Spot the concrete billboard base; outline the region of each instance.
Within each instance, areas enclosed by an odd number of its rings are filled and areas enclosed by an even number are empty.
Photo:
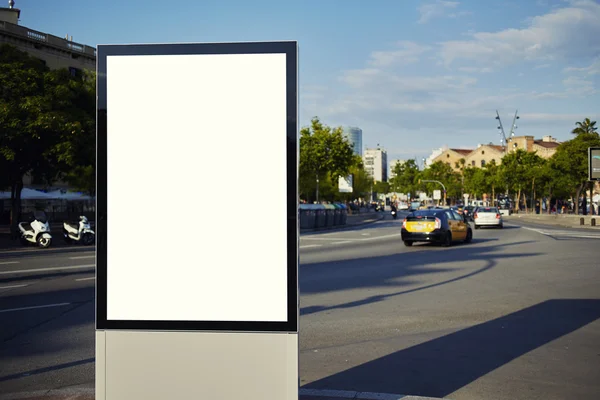
[[[109,330],[96,332],[96,400],[145,400],[234,399],[289,400],[298,398],[298,334],[294,333],[154,332]]]

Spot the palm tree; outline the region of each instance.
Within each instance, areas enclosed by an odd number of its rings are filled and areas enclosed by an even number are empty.
[[[573,129],[571,133],[576,135],[593,133],[598,134],[597,132],[596,121],[592,121],[588,118],[585,118],[583,122],[576,122],[576,128]]]

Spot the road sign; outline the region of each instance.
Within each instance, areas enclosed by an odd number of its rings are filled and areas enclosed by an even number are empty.
[[[440,200],[441,198],[441,190],[434,190],[433,193],[433,199],[436,200]]]
[[[97,181],[96,230],[97,236],[96,303],[96,400],[169,398],[194,399],[298,400],[298,180],[297,176],[298,126],[298,49],[296,41],[274,42],[101,45],[97,47]],[[214,166],[218,164],[223,177],[239,174],[238,165],[244,165],[244,173],[269,182],[270,196],[269,216],[256,224],[240,224],[236,213],[202,213],[202,230],[190,235],[162,235],[159,247],[153,244],[153,233],[131,235],[131,215],[154,215],[152,229],[162,233],[173,230],[169,207],[157,211],[154,202],[142,202],[131,194],[146,192],[160,176],[169,176],[170,183],[180,188],[202,179],[211,184],[195,185],[187,195],[197,208],[208,210],[212,193],[231,189],[228,180],[214,179]],[[227,137],[227,154],[237,163],[222,163],[220,152],[198,152],[221,144],[221,137]],[[162,204],[173,203],[172,195],[167,191],[153,193],[153,199]],[[236,183],[239,192],[252,192],[254,181],[243,179]],[[232,225],[245,240],[237,242],[232,252],[231,229]],[[258,157],[249,151],[259,141],[265,153]],[[195,211],[190,211],[188,217],[196,219]],[[198,134],[199,130],[218,134]]]

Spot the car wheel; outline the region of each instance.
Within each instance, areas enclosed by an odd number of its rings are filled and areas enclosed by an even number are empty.
[[[470,243],[472,240],[472,236],[473,234],[471,229],[469,228],[467,231],[466,240],[465,238],[465,243]]]
[[[499,227],[499,229],[503,229],[503,224],[500,224]]]
[[[443,247],[447,247],[451,246],[452,242],[452,236],[451,232],[448,232],[445,238],[443,244],[442,242]]]
[[[476,224],[474,224],[474,228],[477,229],[481,229],[479,228],[481,227]]]
[[[410,247],[414,244],[413,243],[412,241],[405,241],[403,242],[405,246]]]

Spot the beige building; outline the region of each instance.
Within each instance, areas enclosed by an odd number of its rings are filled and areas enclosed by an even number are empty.
[[[485,145],[480,144],[477,148],[470,153],[466,158],[466,167],[476,167],[480,168],[484,167],[490,163],[494,160],[497,165],[500,165],[505,154],[506,154],[504,148],[501,146],[489,144]]]
[[[522,149],[528,152],[536,152],[541,158],[550,158],[556,151],[560,144],[556,139],[551,136],[545,136],[540,140],[535,140],[533,136],[519,136],[509,139],[509,147],[511,151],[518,149]]]
[[[14,8],[14,1],[10,0],[8,8],[0,7],[0,44],[10,44],[27,53],[44,61],[49,68],[54,69],[67,68],[74,76],[84,69],[89,70],[96,70],[96,48],[73,42],[72,37],[61,38],[53,35],[37,31],[18,25],[21,10]],[[25,187],[37,188],[43,186],[35,184],[30,176],[26,175],[24,179]],[[54,186],[66,188],[67,184],[63,182],[56,182]]]
[[[456,171],[460,171],[460,167],[457,167],[456,164],[459,163],[461,159],[465,159],[470,155],[473,150],[471,149],[454,149],[448,148],[450,149],[445,150],[440,154],[436,157],[432,159],[432,163],[440,161],[445,163],[450,166]]]

